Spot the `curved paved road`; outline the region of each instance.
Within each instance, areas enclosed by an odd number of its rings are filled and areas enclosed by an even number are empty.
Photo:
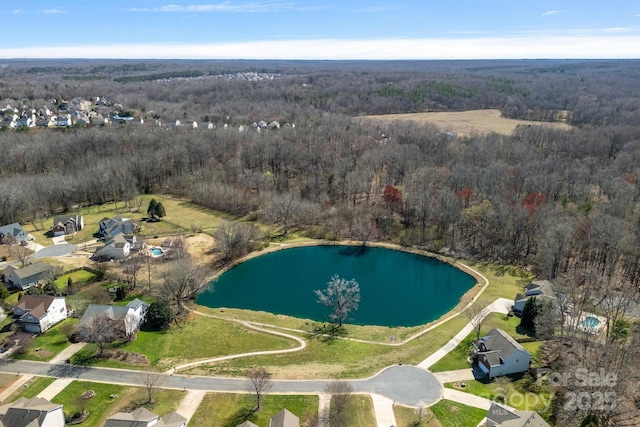
[[[428,405],[436,402],[442,395],[442,387],[436,378],[425,370],[413,366],[399,365],[385,369],[369,379],[349,381],[356,393],[373,393],[384,396],[402,405],[415,406],[421,401]],[[89,381],[144,386],[145,373],[119,369],[88,367],[64,364],[52,364],[44,362],[24,361],[8,361],[0,367],[0,371],[6,372],[63,378],[72,378]],[[247,380],[238,378],[209,377],[162,374],[162,387],[180,389],[232,392],[246,392],[248,388]],[[329,380],[273,380],[269,393],[316,394],[324,392]]]
[[[64,256],[72,254],[77,248],[77,245],[73,244],[58,244],[56,245],[48,246],[41,249],[34,253],[31,257],[32,259],[43,258],[58,256]]]

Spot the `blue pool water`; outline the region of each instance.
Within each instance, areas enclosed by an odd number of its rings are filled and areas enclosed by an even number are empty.
[[[159,256],[164,254],[162,250],[162,249],[155,247],[153,248],[151,248],[150,251],[154,256]]]
[[[359,325],[410,326],[422,325],[438,318],[452,309],[464,294],[476,284],[476,278],[448,264],[433,258],[395,250],[332,245],[293,248],[267,254],[245,261],[221,275],[213,285],[213,290],[200,294],[196,303],[213,308],[222,307],[247,309],[282,314],[326,322],[330,309],[316,302],[315,290],[325,289],[332,276],[336,274],[347,280],[354,279],[360,284],[360,306],[346,322]]]
[[[587,316],[585,319],[580,322],[584,327],[588,328],[593,329],[597,328],[600,324],[600,320],[598,318],[591,316]]]

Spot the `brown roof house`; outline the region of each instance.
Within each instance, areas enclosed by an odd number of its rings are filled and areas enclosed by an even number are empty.
[[[62,404],[53,404],[49,401],[45,399],[36,397],[31,399],[27,399],[23,397],[13,402],[0,407],[0,427],[65,427],[65,421]]]
[[[483,337],[473,342],[474,350],[474,357],[480,370],[490,378],[524,372],[526,372],[529,368],[531,356],[523,347],[504,331],[495,327]]]
[[[157,415],[144,408],[139,408],[129,413],[123,412],[119,412],[113,415],[106,420],[105,427],[186,427],[187,419],[175,412],[170,413],[161,418]]]
[[[30,295],[24,295],[13,309],[14,316],[18,318],[18,322],[24,327],[27,332],[36,333],[40,333],[44,332],[57,323],[67,318],[68,313],[64,297],[55,297],[47,295],[40,295],[36,296]]]
[[[536,411],[529,411],[509,409],[499,404],[494,402],[489,409],[487,413],[485,427],[549,427],[549,425]]]
[[[35,262],[19,269],[10,265],[5,268],[3,275],[3,280],[6,286],[16,288],[20,290],[24,290],[44,283],[53,278],[53,268],[48,264],[44,262]]]

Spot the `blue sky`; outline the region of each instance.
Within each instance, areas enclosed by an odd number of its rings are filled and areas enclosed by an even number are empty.
[[[91,1],[64,0],[56,1],[0,1],[0,21],[3,34],[0,58],[160,58],[331,59],[453,59],[534,58],[640,58],[640,0],[555,0],[441,0],[437,1],[425,0],[243,0]]]

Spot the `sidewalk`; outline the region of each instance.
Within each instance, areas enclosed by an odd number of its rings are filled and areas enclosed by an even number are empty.
[[[456,390],[444,388],[443,391],[443,395],[444,399],[446,399],[463,404],[483,409],[488,410],[495,401],[468,393]]]
[[[441,372],[437,373],[432,373],[437,380],[442,384],[447,383],[459,381],[470,381],[475,379],[472,369],[468,368],[469,369],[464,369],[458,370]]]
[[[393,427],[396,425],[396,421],[393,409],[394,402],[391,400],[383,396],[377,394],[371,393],[370,395],[373,402],[373,406],[377,422],[377,427]]]
[[[464,326],[460,332],[453,337],[450,341],[419,364],[417,366],[424,369],[429,369],[434,364],[445,356],[451,351],[464,339],[473,331],[473,326],[471,321]],[[514,301],[503,298],[499,298],[488,306],[489,310],[485,313],[481,313],[477,316],[487,315],[491,312],[496,312],[507,313]]]

